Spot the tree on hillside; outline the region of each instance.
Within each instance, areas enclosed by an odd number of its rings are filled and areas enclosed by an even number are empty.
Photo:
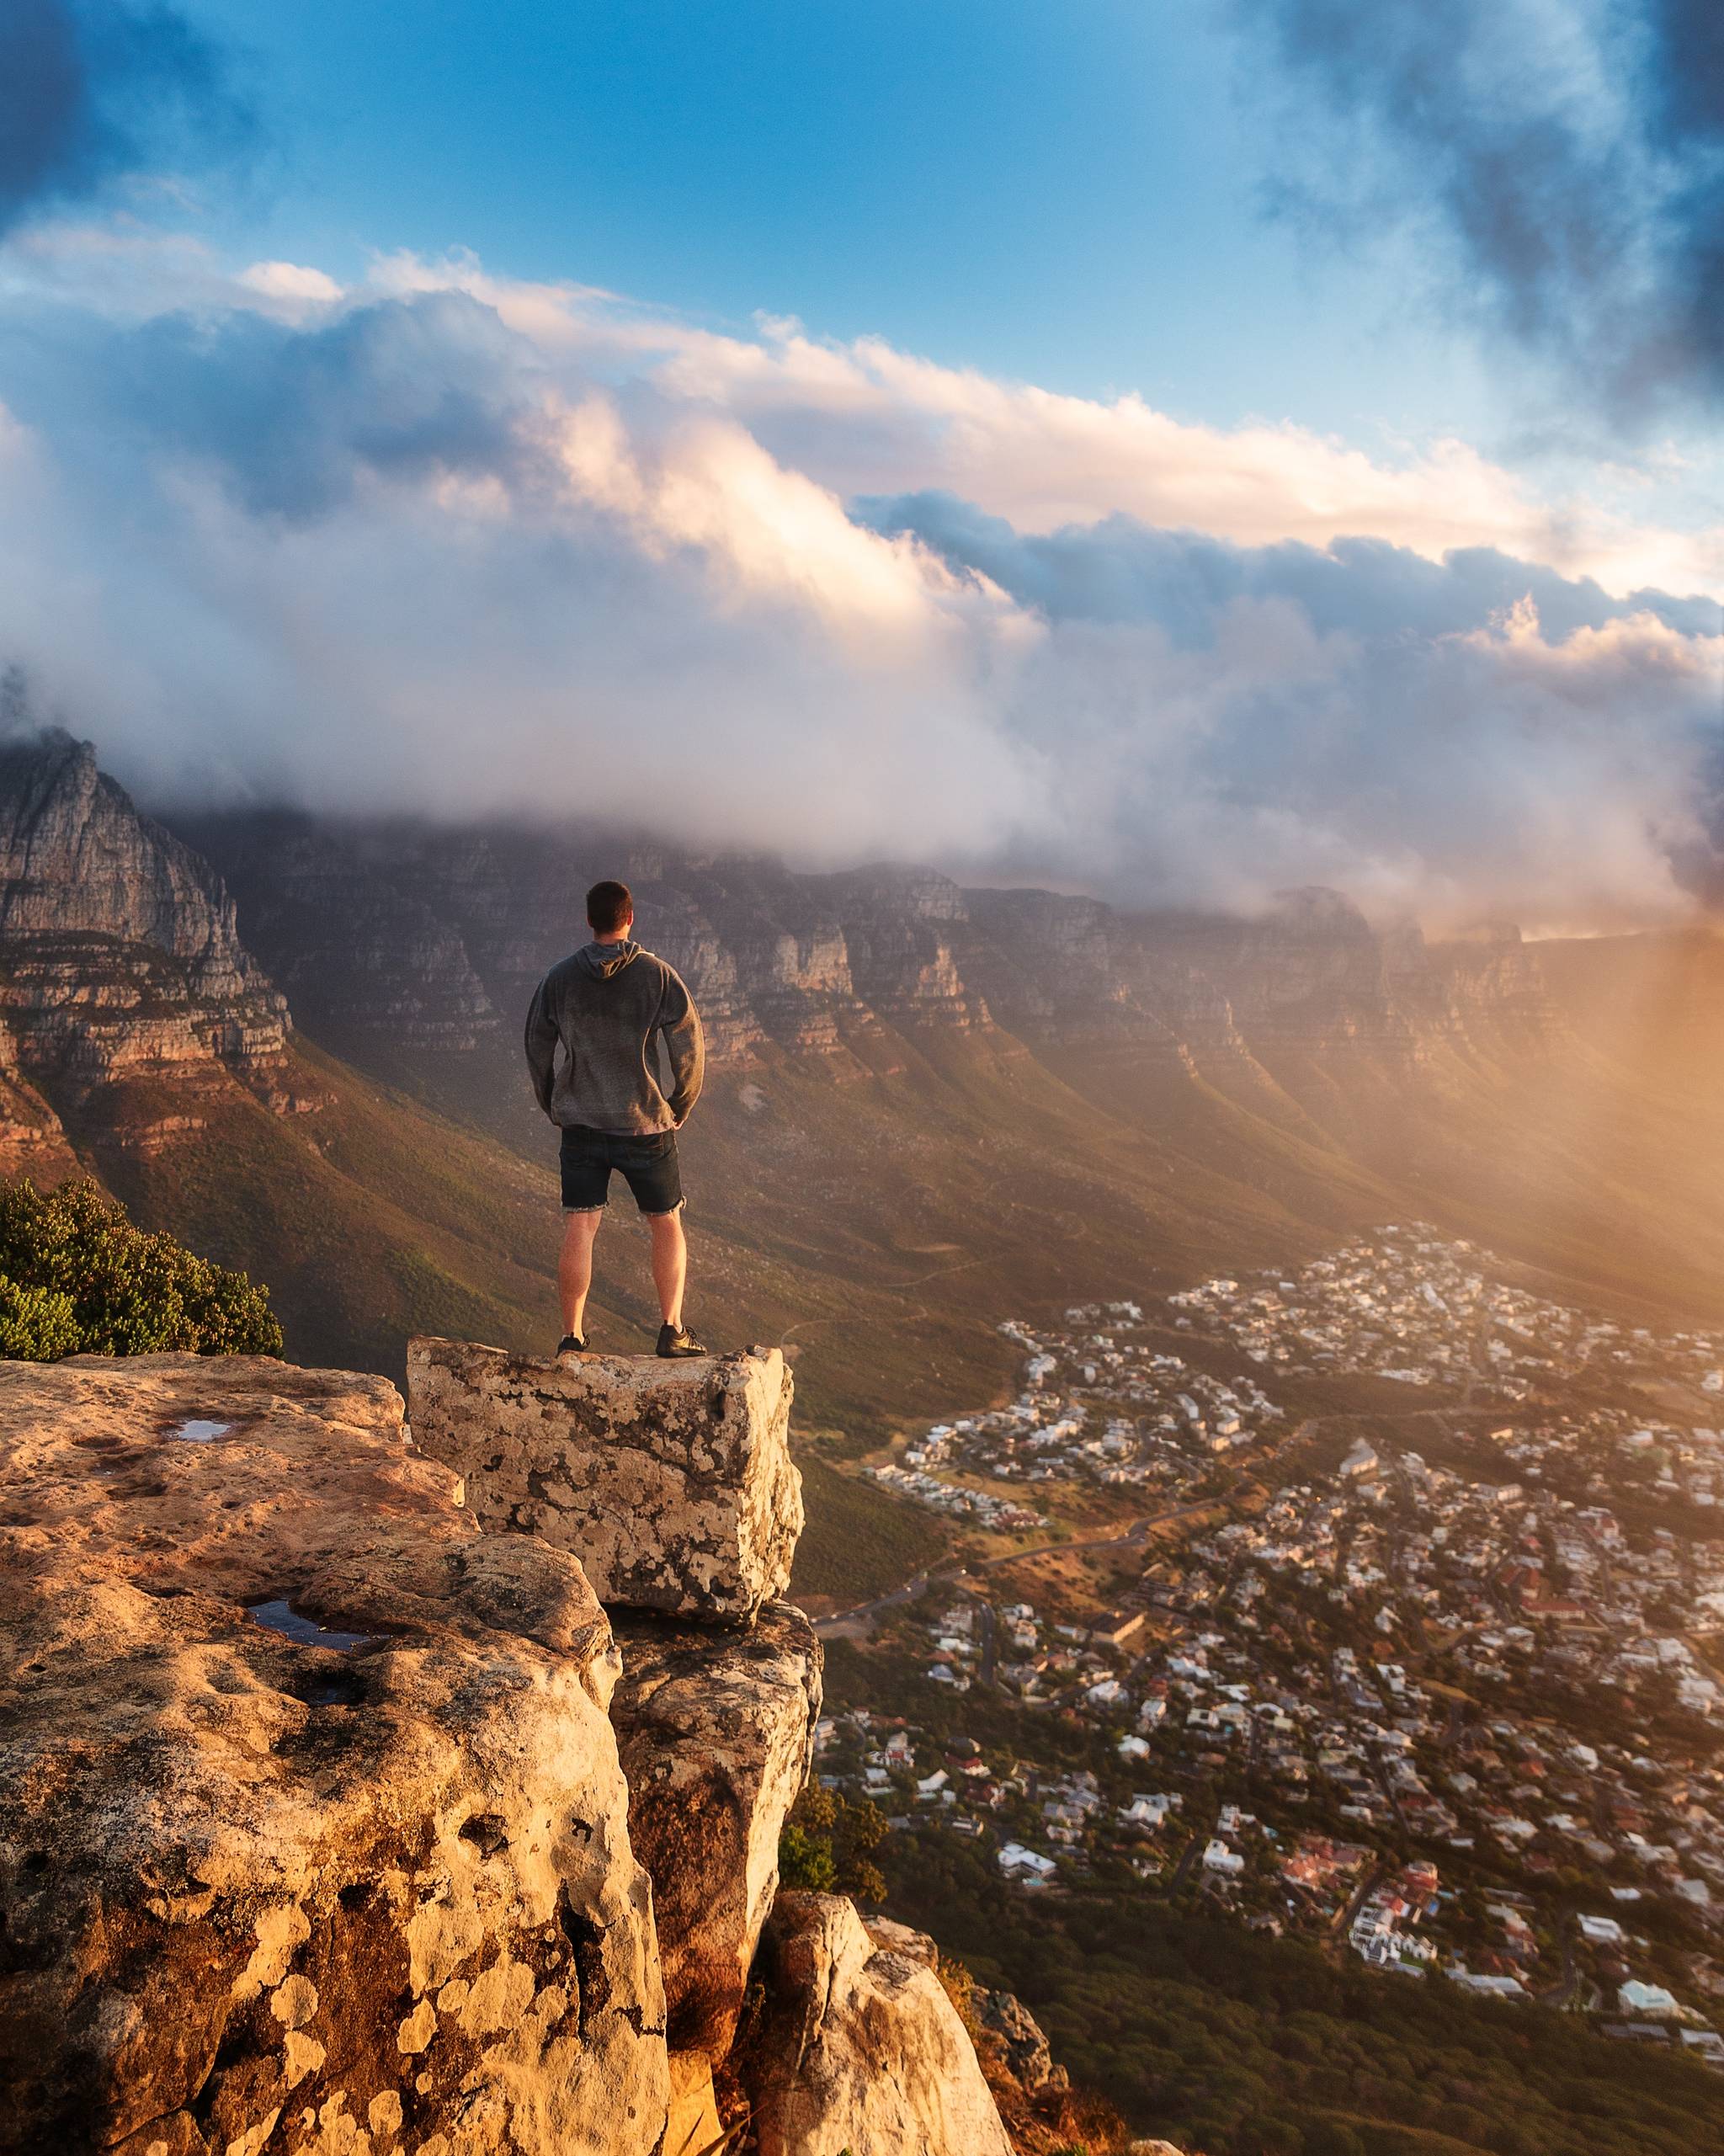
[[[79,1352],[123,1355],[160,1352],[281,1355],[284,1339],[264,1288],[253,1286],[246,1274],[214,1266],[164,1235],[135,1227],[123,1206],[91,1181],[40,1192],[28,1179],[0,1189],[0,1359],[51,1362]]]
[[[858,1900],[876,1904],[885,1898],[886,1882],[870,1855],[887,1833],[887,1818],[867,1798],[849,1802],[840,1791],[826,1790],[816,1783],[806,1787],[796,1800],[781,1834],[780,1854],[780,1882],[795,1890],[843,1892]]]

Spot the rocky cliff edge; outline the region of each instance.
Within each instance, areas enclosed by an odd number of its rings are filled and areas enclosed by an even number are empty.
[[[779,1828],[806,1775],[820,1694],[819,1651],[806,1618],[782,1600],[775,1544],[740,1597],[689,1557],[665,1558],[662,1515],[636,1515],[639,1568],[659,1602],[636,1608],[617,1520],[606,1521],[601,1601],[562,1505],[556,1541],[466,1495],[460,1474],[412,1443],[396,1390],[382,1380],[263,1360],[170,1356],[0,1366],[0,2073],[8,2090],[0,2150],[160,2156],[692,2156],[711,2148],[962,2156],[1009,2145],[970,2040],[916,1935],[861,1923],[848,1903],[777,1895]],[[728,1476],[766,1488],[790,1547],[801,1515],[782,1435],[790,1383],[776,1358],[741,1357],[682,1369],[513,1370],[566,1475],[575,1425],[614,1387],[609,1468],[700,1410],[723,1440],[700,1456],[707,1496]],[[713,2109],[712,2068],[748,2092],[749,2122],[726,2138]],[[752,1992],[748,2047],[731,2059],[740,2010]],[[482,1396],[462,1408],[471,1439],[490,1412]]]

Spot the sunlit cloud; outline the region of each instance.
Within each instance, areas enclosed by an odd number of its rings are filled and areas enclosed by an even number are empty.
[[[269,301],[332,305],[343,297],[343,288],[335,279],[317,269],[282,261],[263,261],[253,264],[238,274],[240,285]]]
[[[1107,402],[1065,395],[929,361],[869,337],[846,343],[812,338],[798,322],[765,317],[752,337],[720,333],[577,286],[519,285],[487,277],[466,257],[434,264],[397,255],[378,268],[386,289],[467,290],[545,346],[600,365],[624,364],[644,371],[669,397],[734,413],[766,442],[844,496],[941,487],[1033,532],[1125,513],[1154,524],[1188,527],[1253,546],[1296,538],[1318,545],[1366,533],[1437,559],[1455,547],[1496,546],[1624,592],[1646,585],[1724,596],[1724,527],[1693,532],[1655,526],[1577,497],[1551,501],[1458,439],[1399,447],[1377,456],[1291,423],[1248,423],[1229,429],[1180,421],[1131,393]]]
[[[831,343],[782,321],[722,333],[586,286],[494,279],[471,258],[383,258],[348,285],[305,263],[226,264],[205,248],[136,230],[40,226],[0,253],[10,305],[0,350],[0,648],[154,798],[286,799],[322,808],[608,818],[704,845],[760,844],[810,863],[920,858],[976,877],[1050,880],[1135,901],[1256,908],[1288,884],[1333,884],[1381,914],[1593,924],[1679,917],[1714,844],[1724,637],[1697,575],[1644,590],[1646,563],[1705,553],[1704,542],[1543,503],[1465,445],[1438,444],[1382,460],[1290,426],[1192,427],[1133,399],[1087,401],[933,365],[872,340]]]
[[[1103,402],[932,363],[870,337],[846,343],[814,338],[798,322],[764,317],[750,334],[721,333],[589,285],[498,277],[466,253],[432,261],[401,252],[379,257],[351,289],[313,266],[264,262],[231,274],[200,242],[152,232],[72,225],[33,232],[0,256],[0,290],[57,298],[99,312],[145,315],[249,309],[309,322],[320,311],[389,298],[459,292],[476,300],[534,349],[546,367],[650,384],[669,401],[735,417],[768,449],[843,498],[940,487],[1034,533],[1126,514],[1150,524],[1192,529],[1251,546],[1298,539],[1317,546],[1366,534],[1437,560],[1455,548],[1493,547],[1624,593],[1644,588],[1724,597],[1724,525],[1688,530],[1651,522],[1594,497],[1548,497],[1463,440],[1386,445],[1377,455],[1284,420],[1221,428],[1179,420],[1131,393]],[[1646,475],[1625,468],[1606,476],[1620,502],[1631,503]]]

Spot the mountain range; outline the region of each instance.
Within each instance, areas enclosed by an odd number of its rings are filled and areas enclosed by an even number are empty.
[[[689,980],[710,1035],[710,1087],[684,1141],[698,1323],[716,1338],[785,1344],[811,1419],[857,1434],[992,1397],[1011,1370],[1000,1318],[1070,1300],[1156,1294],[1214,1269],[1288,1262],[1376,1221],[1418,1216],[1487,1243],[1553,1290],[1631,1312],[1724,1313],[1724,1119],[1715,1077],[1724,1039],[1724,943],[1707,930],[1529,941],[1508,925],[1434,942],[1409,924],[1375,925],[1333,892],[1296,891],[1260,919],[1119,908],[1046,891],[966,889],[934,871],[891,865],[816,875],[754,856],[696,856],[637,833],[317,818],[283,811],[143,815],[83,743],[51,732],[0,748],[0,1171],[98,1175],[144,1220],[270,1283],[295,1359],[395,1370],[415,1328],[543,1348],[554,1338],[555,1141],[530,1098],[519,1046],[521,1014],[542,971],[584,937],[583,892],[599,875],[622,875],[636,892],[639,935]],[[593,1336],[606,1348],[644,1347],[652,1316],[644,1249],[621,1207],[603,1242]]]

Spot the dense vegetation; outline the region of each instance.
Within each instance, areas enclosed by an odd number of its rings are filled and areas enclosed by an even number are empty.
[[[280,1355],[283,1334],[263,1290],[245,1275],[209,1264],[164,1234],[146,1233],[133,1225],[122,1206],[91,1182],[42,1192],[27,1179],[0,1190],[0,1358],[50,1362],[73,1354],[132,1355],[168,1351]]]
[[[780,1838],[780,1878],[782,1886],[798,1890],[845,1893],[861,1902],[877,1904],[886,1898],[886,1881],[870,1856],[889,1830],[886,1816],[868,1800],[851,1802],[842,1793],[811,1783],[798,1797]]]
[[[1001,1882],[987,1854],[944,1834],[891,1834],[879,1851],[889,1880],[888,1909],[927,1930],[982,1983],[1016,1991],[1036,2016],[1074,2080],[1111,2099],[1139,2131],[1164,2134],[1211,2156],[1677,2156],[1724,2143],[1724,2087],[1698,2063],[1601,2037],[1573,2017],[1469,1999],[1438,1978],[1418,1982],[1335,1966],[1312,1947],[1182,1914],[1136,1888],[1028,1897]]]

